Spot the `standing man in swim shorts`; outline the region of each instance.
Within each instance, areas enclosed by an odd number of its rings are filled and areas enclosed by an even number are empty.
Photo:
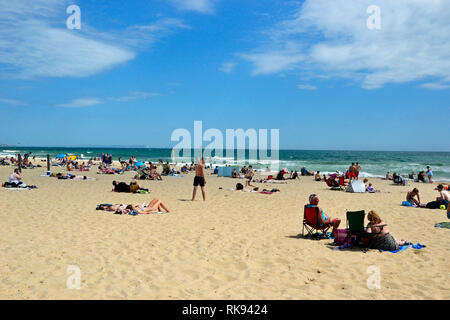
[[[357,181],[359,179],[359,175],[361,170],[361,167],[359,163],[357,161],[355,166],[356,172],[356,177]]]
[[[354,179],[356,179],[356,170],[355,163],[352,163],[348,170],[349,174],[349,179],[350,181]]]
[[[202,156],[201,163],[202,164],[196,164],[195,167],[195,174],[193,186],[194,186],[192,200],[193,202],[195,199],[196,194],[197,190],[197,188],[200,184],[200,186],[202,193],[203,200],[205,201],[206,199],[205,189],[204,189],[206,182],[204,170],[205,160]]]
[[[246,180],[246,186],[253,187],[255,187],[251,185],[252,178],[253,180],[254,173],[251,165],[250,165],[247,172],[245,176]]]

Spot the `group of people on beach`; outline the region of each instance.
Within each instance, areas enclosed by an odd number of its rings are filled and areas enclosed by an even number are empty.
[[[372,209],[368,214],[368,223],[365,230],[369,243],[367,244],[368,248],[385,250],[389,251],[398,250],[400,246],[409,244],[409,242],[402,239],[398,240],[390,234],[388,226],[385,221],[381,219],[379,215]],[[318,219],[318,227],[331,227],[332,229],[331,235],[334,237],[341,222],[340,218],[332,218],[324,213],[324,210],[318,206],[319,202],[319,197],[316,193],[309,196],[309,203],[306,207],[317,207],[319,212]]]
[[[9,177],[9,181],[2,183],[2,187],[7,188],[14,188],[29,189],[33,189],[37,188],[36,186],[32,185],[28,185],[23,181],[23,177],[21,173],[19,168],[15,168],[13,172]]]
[[[361,169],[361,165],[358,162],[351,164],[345,175],[347,179],[351,180],[355,179],[358,180],[359,178],[360,173]]]
[[[423,204],[421,201],[418,188],[415,188],[407,192],[406,198],[406,202],[410,203],[411,206],[428,208],[433,209],[441,208],[443,206],[449,211],[450,194],[447,187],[446,189],[443,184],[440,184],[434,189],[438,191],[439,195],[436,200],[426,203],[428,204]]]
[[[30,169],[38,167],[41,167],[41,165],[34,165],[31,161],[31,156],[32,152],[29,152],[25,153],[23,157],[22,156],[20,152],[19,152],[16,158],[12,156],[8,158],[9,157],[0,158],[0,165],[12,165],[26,169]],[[34,162],[35,160],[35,156],[33,156],[32,158]]]
[[[309,171],[304,167],[300,169],[300,174],[296,171],[289,172],[287,169],[280,170],[276,176],[269,176],[264,179],[255,179],[255,172],[252,165],[244,166],[238,172],[235,168],[232,173],[233,178],[245,178],[245,187],[257,189],[251,182],[268,183],[272,181],[291,179],[299,179],[300,175],[304,176],[313,175],[316,181],[322,181],[320,172]],[[134,193],[148,193],[149,189],[141,188],[136,180],[145,179],[149,179],[161,180],[161,175],[157,171],[157,166],[150,161],[148,166],[143,167],[129,184],[123,182],[113,181],[113,191],[117,192]],[[205,189],[206,183],[205,164],[205,160],[203,157],[201,161],[183,166],[182,172],[196,171],[193,181],[192,201],[195,200],[198,188],[200,187],[203,200],[206,201],[206,193]],[[23,182],[23,178],[18,169],[15,169],[11,175],[9,181],[3,184],[3,186],[16,187],[24,187],[27,185]],[[450,200],[450,195],[448,191],[444,189],[443,185],[438,185],[437,189],[440,194],[437,198],[434,205],[444,205],[447,207]],[[360,164],[357,162],[351,164],[349,168],[344,175],[348,180],[359,179],[361,168]],[[416,206],[424,206],[420,201],[419,190],[415,188],[407,193],[407,201]],[[96,180],[82,175],[79,176],[68,173],[58,173],[50,175],[59,179],[82,180]],[[80,165],[74,161],[68,162],[66,167],[67,171],[78,170],[83,171],[88,168],[94,163],[90,160],[87,166],[84,162]],[[321,219],[322,223],[329,224],[335,228],[339,227],[340,219],[332,219],[323,214]],[[162,171],[163,175],[168,175],[172,173],[174,169],[171,170],[169,162],[163,163],[161,159]],[[105,166],[113,162],[111,154],[102,154],[102,162],[101,166]],[[130,165],[134,167],[137,162],[135,157],[130,157],[129,161],[122,161],[119,157],[119,161],[126,164],[126,169],[130,169]],[[134,205],[129,205],[131,207],[126,210],[133,210],[136,212],[149,212],[149,210],[142,207],[138,207]],[[326,180],[333,178],[337,181],[341,174],[338,172],[331,174],[329,179],[324,174],[322,179]],[[428,177],[429,182],[432,182],[432,173],[431,168],[427,165],[427,171],[422,173]],[[366,192],[377,192],[370,182],[366,187]],[[314,197],[310,199],[310,204],[318,203],[318,197]],[[28,161],[31,153],[27,153],[23,160]],[[396,179],[400,176],[395,173],[392,179]],[[418,181],[423,181],[420,177],[423,174],[420,172]],[[290,172],[290,178],[283,177]],[[388,171],[386,178],[391,179]],[[369,182],[365,178],[364,183]],[[217,173],[217,166],[214,172]],[[373,213],[375,221],[377,220]]]
[[[430,166],[427,166],[425,170],[420,171],[417,175],[417,179],[414,171],[412,172],[408,175],[408,179],[409,179],[416,182],[421,182],[426,183],[426,179],[428,179],[428,183],[433,183],[433,173]],[[385,179],[388,180],[392,180],[394,183],[399,184],[403,184],[405,180],[401,175],[394,172],[392,175],[389,170],[386,174]]]

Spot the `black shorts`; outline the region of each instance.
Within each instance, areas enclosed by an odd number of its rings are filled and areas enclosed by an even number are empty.
[[[200,185],[202,187],[206,186],[205,185],[205,180],[203,176],[195,176],[193,185],[196,186]]]

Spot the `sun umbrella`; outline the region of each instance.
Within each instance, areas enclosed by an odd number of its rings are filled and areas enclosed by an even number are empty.
[[[62,153],[58,155],[57,154],[56,158],[65,158],[66,156],[66,154],[62,154]]]
[[[135,166],[138,167],[145,166],[145,164],[143,162],[139,161],[135,163]]]

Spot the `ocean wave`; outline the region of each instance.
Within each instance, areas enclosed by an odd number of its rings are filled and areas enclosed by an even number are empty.
[[[2,150],[2,152],[13,153],[17,153],[21,151],[17,150]]]

